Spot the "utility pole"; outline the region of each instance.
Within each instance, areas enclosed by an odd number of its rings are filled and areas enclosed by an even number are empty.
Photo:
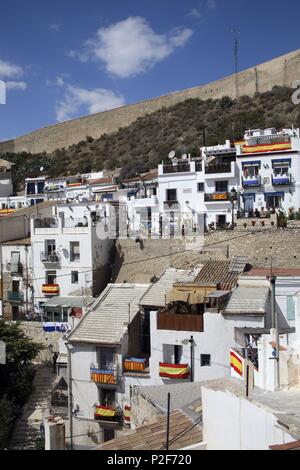
[[[279,354],[280,344],[279,335],[279,331],[278,312],[276,308],[276,276],[272,275],[270,280],[271,284],[271,300],[272,322],[272,329],[275,330],[276,355],[275,358],[276,362],[277,382],[277,388],[280,388],[280,363],[279,358],[280,360]]]
[[[192,335],[190,339],[189,338],[190,348],[190,382],[193,382],[194,380],[194,339]]]
[[[236,95],[236,99],[240,98],[239,97],[239,91],[238,74],[238,70],[239,60],[238,62],[239,56],[239,47],[240,43],[239,38],[240,32],[239,28],[233,28],[231,32],[234,34],[234,57],[235,71],[235,75]]]
[[[167,424],[166,441],[166,449],[168,452],[169,448],[170,432],[170,393],[168,393],[167,404]]]
[[[67,341],[66,343],[67,352],[68,360],[68,410],[69,430],[69,434],[70,450],[73,450],[73,405],[72,384],[72,378],[71,357],[71,346]]]

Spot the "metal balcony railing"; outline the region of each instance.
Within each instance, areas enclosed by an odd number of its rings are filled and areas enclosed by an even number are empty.
[[[260,187],[262,183],[261,180],[261,176],[259,175],[255,175],[257,176],[247,177],[243,177],[242,180],[242,185],[244,188],[251,187]]]
[[[24,302],[24,293],[22,292],[8,291],[8,300],[12,302],[15,302],[20,303]]]
[[[223,163],[225,164],[215,165],[206,165],[205,168],[205,173],[208,174],[226,173],[230,173],[231,171],[231,163]]]
[[[292,184],[292,178],[291,174],[287,173],[288,174],[276,174],[278,175],[273,174],[272,177],[272,185],[275,186],[288,185]]]
[[[209,194],[207,192],[204,196],[205,203],[206,202],[215,202],[226,201],[230,201],[231,196],[230,195],[230,194],[226,192],[221,192],[223,193],[215,192],[217,193],[213,193]]]
[[[163,168],[163,173],[166,174],[176,173],[185,172],[190,172],[190,164],[188,163],[180,163],[176,165],[164,165]]]
[[[50,253],[42,252],[40,258],[43,263],[56,264],[60,262],[60,257],[58,254],[54,253]]]

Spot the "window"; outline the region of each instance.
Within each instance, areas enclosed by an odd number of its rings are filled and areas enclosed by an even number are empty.
[[[228,181],[216,181],[215,186],[216,192],[228,192]]]
[[[56,250],[56,241],[54,240],[46,240],[45,242],[46,250],[46,254],[49,255],[54,254]]]
[[[244,178],[252,179],[258,177],[259,175],[259,169],[260,169],[259,165],[252,165],[246,166],[247,165],[243,166],[243,174]]]
[[[169,364],[180,364],[182,359],[182,346],[176,345],[163,344],[163,362]]]
[[[74,261],[79,261],[80,259],[80,243],[78,242],[70,242],[70,258],[71,262]]]
[[[201,354],[200,358],[201,362],[201,367],[206,367],[211,366],[211,355],[207,354]]]
[[[78,271],[72,271],[71,274],[71,283],[74,284],[78,284],[79,280]]]
[[[177,201],[177,190],[175,189],[167,189],[166,192],[166,200],[169,201]]]
[[[292,321],[296,320],[295,319],[295,306],[293,296],[287,296],[287,320]]]
[[[198,183],[197,186],[197,191],[199,192],[203,192],[204,190],[204,183]]]
[[[275,176],[284,176],[289,174],[289,164],[287,163],[283,163],[281,164],[274,164],[273,167],[273,172]]]
[[[106,389],[102,388],[101,390],[100,388],[100,400],[101,406],[115,406],[115,390],[113,389]]]
[[[47,271],[46,274],[46,284],[48,285],[52,285],[56,284],[56,271]]]

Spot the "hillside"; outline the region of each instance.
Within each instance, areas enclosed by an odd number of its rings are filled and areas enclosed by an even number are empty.
[[[129,177],[154,167],[165,158],[171,149],[184,153],[190,153],[194,156],[199,155],[199,147],[204,145],[204,132],[206,137],[206,145],[214,145],[220,143],[224,143],[226,139],[236,140],[242,138],[245,129],[275,127],[279,129],[283,127],[300,126],[300,105],[294,105],[291,101],[291,89],[283,87],[274,87],[272,91],[258,94],[252,98],[244,96],[237,100],[233,100],[228,97],[216,100],[210,100],[190,99],[169,108],[165,108],[138,119],[129,126],[95,140],[89,136],[83,141],[68,148],[58,149],[52,154],[3,153],[0,157],[16,163],[15,182],[20,186],[25,176],[35,176],[40,175],[40,168],[43,167],[46,174],[52,177],[68,174],[85,173],[95,170],[122,168],[121,177]]]

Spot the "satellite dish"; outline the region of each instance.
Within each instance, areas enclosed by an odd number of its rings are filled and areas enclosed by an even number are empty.
[[[168,156],[171,160],[172,159],[175,157],[176,153],[175,151],[171,151]]]
[[[183,154],[182,156],[182,160],[186,160],[188,157],[188,155],[187,154]]]
[[[44,171],[44,167],[42,167],[44,166],[40,167],[40,172],[43,172]]]

